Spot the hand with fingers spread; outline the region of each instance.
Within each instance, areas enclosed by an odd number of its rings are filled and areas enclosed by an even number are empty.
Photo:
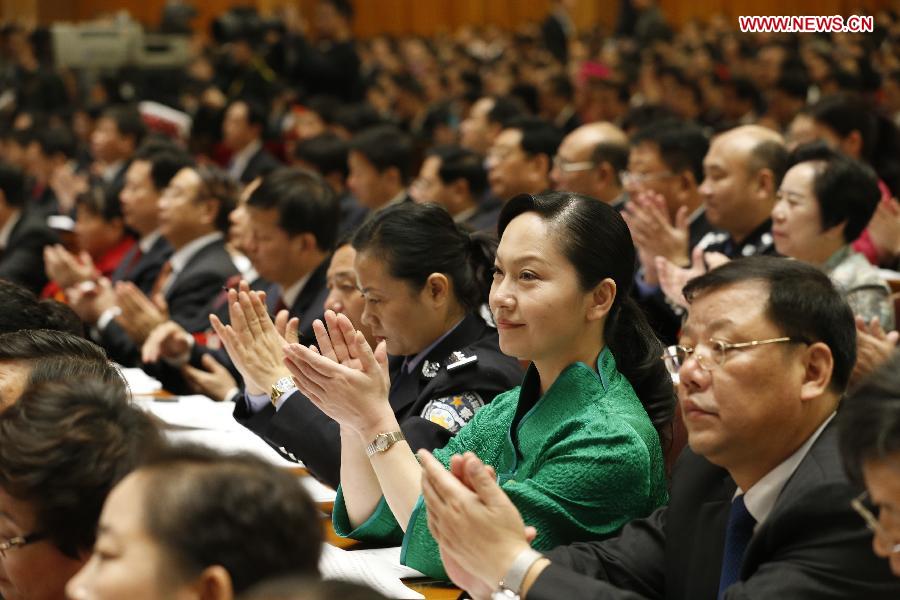
[[[861,317],[857,316],[855,319],[857,332],[857,361],[851,376],[851,384],[857,383],[873,372],[886,361],[896,349],[900,335],[897,331],[885,332],[878,318],[874,318],[868,323]]]
[[[162,295],[158,295],[151,300],[131,282],[118,282],[115,286],[117,304],[122,312],[115,320],[135,343],[142,345],[156,327],[168,320],[168,310],[165,300]]]
[[[308,348],[300,344],[291,344],[286,347],[286,364],[298,388],[322,411],[341,425],[355,431],[368,440],[383,431],[392,431],[399,428],[388,398],[390,388],[385,342],[381,342],[373,352],[362,333],[354,328],[348,317],[329,311],[325,313],[327,327],[318,319],[313,325],[319,347],[312,346]]]
[[[166,321],[153,329],[142,346],[142,362],[153,364],[164,358],[171,361],[186,360],[189,356],[193,341],[193,337],[180,325],[173,321]]]
[[[688,306],[682,292],[685,285],[692,279],[705,273],[707,269],[703,259],[703,249],[699,245],[692,251],[692,263],[690,267],[680,267],[662,256],[655,259],[660,288],[671,303],[684,308]]]
[[[44,247],[44,254],[45,270],[48,278],[55,282],[61,288],[65,289],[86,281],[91,281],[96,276],[96,270],[90,255],[83,250],[77,257],[59,244]]]
[[[212,356],[208,354],[201,358],[203,368],[199,369],[186,364],[180,369],[191,390],[195,393],[201,394],[218,401],[225,401],[237,388],[237,383],[229,371]]]
[[[211,325],[222,342],[223,346],[244,380],[246,391],[251,394],[266,394],[278,380],[291,374],[284,364],[284,346],[286,342],[294,342],[297,338],[298,318],[290,318],[286,310],[281,311],[273,324],[266,307],[264,292],[251,291],[248,283],[242,280],[239,291],[229,289],[228,296],[230,325],[224,325],[216,315],[210,315]]]
[[[422,489],[428,512],[429,529],[439,544],[442,558],[453,581],[465,589],[482,595],[487,590],[492,590],[503,578],[518,555],[529,547],[536,534],[534,528],[526,527],[517,509],[497,483],[495,473],[471,452],[452,457],[450,473],[428,451],[420,451],[418,455],[423,468]]]
[[[678,209],[673,223],[665,198],[657,192],[648,190],[640,193],[633,197],[624,210],[622,216],[628,225],[644,271],[644,279],[649,284],[657,284],[655,257],[660,256],[679,266],[686,266],[688,262],[689,244],[688,209],[685,205]]]

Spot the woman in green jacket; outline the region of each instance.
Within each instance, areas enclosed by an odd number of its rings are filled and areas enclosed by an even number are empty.
[[[584,196],[555,192],[536,196],[520,195],[509,201],[501,213],[498,229],[501,235],[489,302],[504,353],[532,361],[521,386],[501,394],[434,455],[447,466],[452,455],[471,450],[495,469],[500,483],[528,523],[537,527],[533,547],[544,550],[563,543],[611,536],[631,519],[645,516],[667,500],[660,432],[667,432],[674,406],[673,386],[660,360],[662,349],[628,292],[633,280],[634,248],[626,225],[617,212],[605,204]],[[384,342],[373,351],[347,319],[326,313],[327,331],[322,323],[315,324],[319,348],[291,345],[287,361],[299,388],[342,427],[341,483],[333,514],[336,533],[361,540],[403,544],[401,562],[433,577],[446,577],[436,543],[428,531],[426,509],[422,502],[419,464],[401,435],[389,403]],[[390,256],[382,249],[369,249],[369,256]]]

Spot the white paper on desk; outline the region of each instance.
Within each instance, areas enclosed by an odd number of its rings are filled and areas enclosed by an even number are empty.
[[[346,551],[326,543],[323,547],[319,567],[324,579],[334,579],[360,583],[368,586],[389,598],[406,599],[424,599],[424,596],[408,588],[402,583],[389,563],[375,556],[360,553],[356,551]]]
[[[145,395],[157,392],[162,389],[162,385],[160,381],[148,375],[142,370],[138,368],[127,368],[117,365],[119,370],[126,382],[133,395]]]
[[[294,468],[302,466],[302,464],[292,462],[283,457],[260,438],[249,430],[243,428],[235,431],[221,431],[182,429],[163,430],[163,432],[167,439],[174,442],[193,443],[208,447],[224,454],[246,452],[255,456],[277,467],[284,468]]]
[[[245,430],[245,428],[233,418],[234,402],[217,402],[207,397],[200,395],[178,396],[175,401],[169,400],[161,401],[144,398],[135,399],[135,403],[143,409],[149,412],[165,423],[167,427],[174,428],[198,429],[227,432]]]
[[[374,557],[379,559],[390,565],[397,576],[402,579],[419,578],[427,577],[424,574],[410,567],[401,564],[400,559],[402,549],[399,545],[395,547],[370,549],[354,550],[352,552]]]

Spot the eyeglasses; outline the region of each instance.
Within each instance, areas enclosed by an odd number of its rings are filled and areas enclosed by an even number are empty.
[[[865,491],[851,501],[851,507],[863,518],[869,530],[891,544],[889,551],[892,554],[900,553],[900,543],[893,542],[893,538],[880,523],[877,516],[863,503],[869,501],[869,493]]]
[[[558,156],[555,156],[553,160],[553,166],[563,172],[568,173],[578,172],[590,170],[596,166],[596,162],[592,161],[581,161],[579,162],[569,161]]]
[[[21,547],[44,539],[47,535],[43,532],[37,532],[23,536],[17,536],[0,542],[0,558],[6,558],[6,551],[17,547]]]
[[[676,175],[670,171],[659,173],[651,173],[645,174],[637,173],[630,171],[624,170],[619,172],[619,177],[623,186],[640,186],[652,182],[672,177]]]
[[[700,367],[707,371],[712,371],[715,367],[724,365],[727,351],[746,349],[768,344],[783,343],[809,343],[804,340],[791,337],[778,337],[769,339],[735,343],[731,343],[720,340],[710,339],[707,345],[703,345],[709,350],[704,354],[698,352],[699,345],[694,347],[675,345],[667,347],[661,357],[674,382],[679,383],[679,373],[681,368],[691,355],[695,357]]]

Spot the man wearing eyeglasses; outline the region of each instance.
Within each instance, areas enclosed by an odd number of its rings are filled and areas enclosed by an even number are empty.
[[[840,444],[846,467],[851,479],[860,484],[865,484],[866,490],[851,503],[873,533],[872,545],[876,554],[887,559],[894,574],[900,577],[900,352],[896,352],[879,370],[857,387],[851,395],[845,399],[839,416]]]
[[[599,122],[578,127],[564,138],[554,158],[550,176],[556,190],[567,191],[585,195],[602,201],[621,211],[624,207],[627,197],[618,174],[627,166],[628,152],[628,140],[624,132],[611,123]]]
[[[424,468],[423,489],[431,526],[452,579],[478,597],[543,599],[556,598],[664,599],[671,600],[802,598],[900,598],[900,582],[868,549],[869,535],[849,504],[860,491],[847,478],[840,461],[834,415],[855,361],[853,314],[825,275],[810,265],[773,257],[757,257],[731,262],[692,281],[685,290],[691,308],[677,347],[669,348],[663,358],[672,375],[677,375],[679,400],[690,442],[674,469],[669,505],[625,526],[617,538],[562,546],[542,556],[527,543],[534,530],[523,522],[486,467],[473,455],[455,458],[449,473],[424,452],[420,458]]]

